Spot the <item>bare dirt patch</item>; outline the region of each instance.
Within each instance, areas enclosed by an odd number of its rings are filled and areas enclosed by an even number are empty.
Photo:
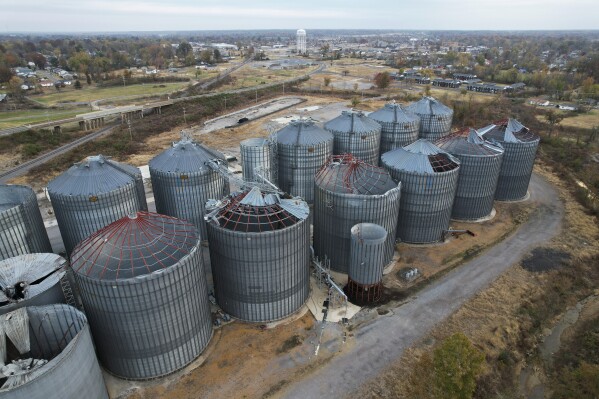
[[[538,247],[534,249],[529,256],[522,261],[522,266],[527,270],[531,272],[543,272],[563,267],[571,259],[571,255],[569,253],[551,248]]]

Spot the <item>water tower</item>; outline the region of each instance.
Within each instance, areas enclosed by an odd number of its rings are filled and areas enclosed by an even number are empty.
[[[303,29],[299,29],[296,34],[297,38],[297,53],[300,54],[305,54],[306,52],[306,31]]]

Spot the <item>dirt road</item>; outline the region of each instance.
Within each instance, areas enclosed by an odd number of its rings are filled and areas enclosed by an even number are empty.
[[[437,324],[444,320],[478,292],[485,288],[512,265],[517,262],[533,248],[551,239],[559,233],[564,210],[557,193],[550,184],[534,174],[530,186],[531,201],[536,205],[536,210],[525,224],[509,238],[493,247],[477,258],[456,269],[418,293],[416,298],[384,316],[380,316],[370,323],[355,330],[355,344],[324,366],[290,385],[279,393],[278,397],[293,398],[341,397],[348,396],[358,387],[374,377],[403,354],[405,349],[424,336]]]

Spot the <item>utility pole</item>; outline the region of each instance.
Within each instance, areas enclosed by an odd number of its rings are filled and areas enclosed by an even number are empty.
[[[258,96],[257,89],[255,91],[255,102],[257,105],[258,100]]]
[[[183,108],[183,112],[184,122],[185,126],[187,124],[186,119],[186,110],[184,106]]]
[[[123,83],[124,88],[126,85],[125,75],[123,73],[122,77]]]
[[[224,100],[224,108],[226,112],[227,106],[227,99],[225,95]]]
[[[130,140],[133,141],[131,125],[131,118],[128,118],[127,121],[128,129],[130,136]]]

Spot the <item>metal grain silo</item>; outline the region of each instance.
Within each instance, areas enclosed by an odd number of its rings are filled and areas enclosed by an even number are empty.
[[[196,227],[189,222],[156,213],[138,212],[114,222],[83,241],[75,248],[71,257],[71,264],[80,293],[82,302],[89,320],[101,363],[112,373],[125,379],[147,379],[162,376],[181,369],[198,357],[208,344],[212,334],[212,326],[206,279],[202,261],[200,240]]]
[[[381,134],[380,155],[391,150],[411,144],[419,138],[420,118],[415,114],[398,104],[394,103],[389,103],[379,110],[369,114],[369,117],[379,123],[382,127]]]
[[[382,164],[396,181],[401,181],[402,190],[397,231],[397,237],[406,243],[430,243],[442,240],[444,231],[448,230],[457,185],[460,163],[458,159],[424,139],[420,139],[413,144],[382,154]]]
[[[331,269],[347,273],[350,262],[351,229],[355,224],[365,222],[381,224],[389,232],[385,247],[385,264],[389,263],[393,257],[400,200],[401,184],[395,183],[387,170],[366,163],[349,154],[330,157],[316,175],[313,229],[313,243],[315,254],[322,259],[326,256],[330,261]]]
[[[311,204],[314,200],[314,180],[315,174],[333,152],[333,135],[329,132],[316,126],[313,121],[303,120],[298,120],[291,122],[275,134],[278,156],[278,184],[282,191],[287,192],[294,196],[302,197],[307,202]]]
[[[36,306],[53,304],[66,302],[61,284],[69,284],[66,280],[66,260],[58,255],[50,253],[38,253],[21,255],[0,261],[0,315],[25,306]]]
[[[252,138],[241,141],[240,146],[240,152],[241,158],[243,179],[248,182],[264,182],[259,176],[266,179],[270,182],[276,185],[277,181],[276,146],[275,142],[265,138]]]
[[[435,143],[438,147],[460,159],[460,167],[457,188],[452,213],[452,219],[466,221],[484,218],[491,214],[504,151],[500,146],[494,145],[482,139],[474,129],[466,129],[454,133],[441,139]]]
[[[529,184],[540,139],[540,137],[515,119],[507,119],[493,124],[478,130],[479,134],[485,139],[490,141],[499,143],[505,150],[495,196],[495,199],[501,201],[513,201],[520,200],[526,197]]]
[[[206,216],[208,232],[210,255],[217,302],[222,309],[234,317],[248,322],[266,322],[281,319],[297,311],[307,300],[309,293],[310,228],[308,204],[301,199],[286,197],[276,194],[263,194],[256,187],[248,191],[232,194],[226,198]]]
[[[220,174],[208,166],[207,162],[217,159],[227,164],[225,158],[222,154],[203,145],[184,138],[149,161],[149,167],[157,213],[179,218],[191,222],[199,229],[202,240],[206,240],[207,235],[204,218],[205,210],[205,204],[208,199],[218,199],[229,193],[229,182]]]
[[[22,308],[0,317],[0,353],[6,365],[6,380],[0,388],[0,398],[5,399],[23,398],[32,399],[49,399],[84,398],[105,399],[109,398],[95,351],[86,317],[83,313],[67,305],[47,305]],[[11,341],[14,350],[7,350],[7,340]]]
[[[146,198],[142,194],[143,187],[140,188],[141,174],[137,168],[110,160],[101,155],[88,158],[84,161],[73,166],[50,182],[48,186],[48,192],[65,246],[66,253],[70,254],[76,244],[98,230],[128,214],[147,209]]]
[[[346,291],[350,298],[362,302],[372,302],[380,299],[384,267],[386,263],[386,245],[388,233],[384,227],[373,223],[359,223],[351,228],[351,235],[350,258],[348,277],[348,282]]]
[[[0,185],[0,260],[27,253],[44,252],[52,252],[52,250],[39,208],[36,195],[30,187],[18,185]]]
[[[381,125],[368,117],[363,112],[346,111],[342,111],[341,115],[324,124],[325,129],[332,133],[334,137],[333,153],[337,155],[348,154],[350,153],[367,163],[375,165],[378,164],[381,138]]]
[[[453,116],[453,110],[432,97],[424,97],[420,100],[407,106],[407,110],[419,116],[420,118],[420,138],[434,141],[450,133]]]

